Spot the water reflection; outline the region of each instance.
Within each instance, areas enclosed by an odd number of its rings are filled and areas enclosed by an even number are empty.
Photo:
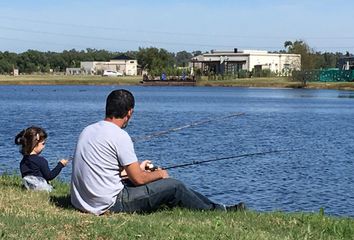
[[[354,98],[354,92],[348,92],[344,93],[340,93],[338,96],[338,98]]]

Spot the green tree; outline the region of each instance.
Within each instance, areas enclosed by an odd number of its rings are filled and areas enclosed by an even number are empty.
[[[52,53],[51,56],[50,65],[53,70],[57,72],[64,71],[65,71],[67,65],[65,59],[64,59],[62,54],[58,53]]]
[[[168,50],[151,47],[149,48],[139,48],[139,50],[136,55],[137,57],[138,62],[142,68],[144,70],[148,70],[151,74],[155,75],[159,75],[166,69],[170,67],[174,67],[175,63],[174,54],[169,52],[167,51]]]
[[[13,69],[13,65],[4,59],[0,59],[0,74],[7,74],[11,73],[11,72]]]
[[[9,74],[14,70],[12,69],[17,68],[17,54],[6,51],[4,52],[0,52],[0,74]]]
[[[310,70],[315,69],[315,59],[316,57],[314,52],[309,46],[307,43],[301,40],[296,40],[295,42],[287,41],[286,40],[283,47],[287,48],[288,53],[296,54],[300,54],[301,56],[301,69],[304,70]]]
[[[202,54],[202,51],[198,50],[192,52],[193,57],[197,56]]]
[[[296,53],[301,55],[302,70],[320,69],[327,68],[332,68],[336,67],[339,58],[343,56],[343,54],[338,52],[334,53],[328,52],[321,53],[323,52],[314,52],[308,45],[308,44],[303,41],[299,40],[295,41],[296,42],[287,41],[284,43],[284,47],[286,48],[288,53]]]
[[[337,63],[339,59],[339,58],[343,56],[343,54],[338,52],[334,53],[326,52],[322,54],[323,60],[324,58],[323,62],[324,62],[322,67],[325,68],[331,68],[336,67]]]
[[[284,44],[284,48],[289,48],[293,46],[293,43],[290,41],[285,41]]]
[[[189,65],[188,64],[193,56],[192,54],[186,51],[181,51],[176,53],[176,60],[177,66],[185,67]]]

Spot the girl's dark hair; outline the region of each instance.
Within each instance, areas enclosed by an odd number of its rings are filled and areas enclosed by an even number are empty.
[[[106,103],[106,117],[111,118],[123,118],[127,115],[129,110],[133,109],[135,104],[135,100],[133,94],[127,90],[123,89],[118,89],[120,90],[115,90],[110,93],[107,98]]]
[[[21,147],[20,152],[24,155],[30,155],[30,154],[39,142],[43,141],[47,138],[47,134],[44,129],[34,126],[32,126],[28,128],[23,130],[15,136],[15,144],[17,145],[21,145]]]

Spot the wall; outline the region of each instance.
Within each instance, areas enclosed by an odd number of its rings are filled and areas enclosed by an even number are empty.
[[[120,72],[126,75],[130,75],[133,76],[137,75],[137,60],[112,60],[109,62],[82,62],[81,61],[80,66],[83,71],[83,73],[90,74],[97,74],[98,72],[102,72],[105,70],[112,70]]]
[[[124,69],[123,71],[125,75],[132,76],[136,76],[137,74],[137,60],[133,60],[134,59],[130,60],[111,60],[110,63],[120,64],[121,68],[125,68]]]
[[[201,55],[193,58],[194,61],[198,61],[205,62],[206,65],[209,62],[214,62],[214,64],[228,62],[245,62],[242,66],[242,70],[252,71],[257,64],[263,70],[268,69],[272,72],[282,76],[285,76],[291,74],[292,70],[301,70],[301,55],[297,54],[288,54],[268,53],[265,51],[260,51],[246,50],[235,53],[231,52],[216,52],[208,54]],[[198,65],[199,64],[195,63],[194,65],[197,69]]]

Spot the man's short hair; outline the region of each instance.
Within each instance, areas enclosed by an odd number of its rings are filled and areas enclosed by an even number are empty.
[[[107,98],[106,103],[106,118],[123,118],[127,115],[128,111],[134,108],[135,102],[133,94],[127,90],[123,89],[118,89],[120,90],[115,90],[110,93]]]

